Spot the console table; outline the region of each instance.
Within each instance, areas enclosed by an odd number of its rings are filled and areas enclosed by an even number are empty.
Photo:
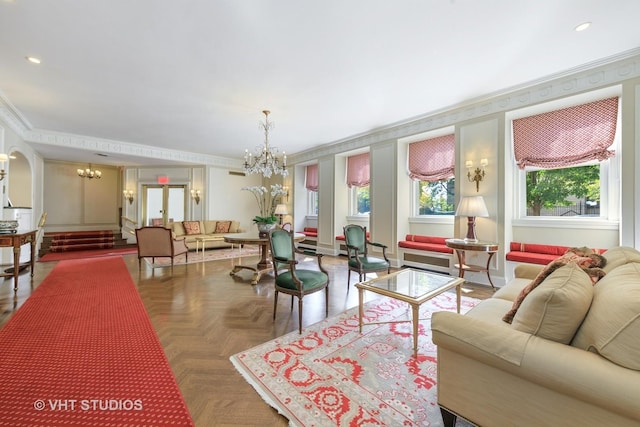
[[[477,241],[472,241],[461,239],[446,239],[445,243],[447,247],[454,249],[458,258],[459,264],[455,264],[459,269],[459,277],[464,278],[465,271],[486,272],[490,284],[494,290],[496,289],[490,277],[490,263],[492,258],[499,249],[499,245],[495,242]],[[470,265],[466,264],[466,251],[486,252],[488,255],[486,266]]]
[[[13,233],[0,233],[0,247],[13,247],[13,268],[11,273],[6,273],[0,274],[0,277],[9,277],[13,276],[14,280],[14,291],[18,291],[18,278],[20,270],[20,258],[21,246],[25,244],[30,243],[31,252],[30,257],[30,261],[23,266],[30,266],[30,274],[32,278],[34,274],[34,267],[36,244],[36,236],[37,230],[33,230],[29,231],[20,231]]]

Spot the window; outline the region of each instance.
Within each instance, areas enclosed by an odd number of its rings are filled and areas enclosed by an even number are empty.
[[[409,144],[408,155],[408,162],[409,176],[414,182],[413,192],[415,204],[414,215],[454,215],[455,183],[455,134],[448,134]]]
[[[318,167],[317,163],[306,167],[305,176],[305,187],[307,190],[307,215],[316,216],[318,215],[318,190],[319,186]]]
[[[615,220],[618,216],[615,210],[618,191],[609,183],[615,181],[609,176],[617,174],[617,160],[614,156],[617,143],[616,131],[618,127],[618,96],[600,100],[513,120],[513,139],[515,160],[523,175],[521,202],[524,206],[522,217],[596,217]]]
[[[453,215],[455,210],[454,208],[455,190],[455,178],[449,178],[451,179],[428,182],[430,181],[415,181],[415,185],[417,202],[417,215]]]
[[[370,209],[369,184],[370,179],[369,153],[358,154],[347,158],[347,185],[350,189],[350,211],[352,215],[369,215]]]

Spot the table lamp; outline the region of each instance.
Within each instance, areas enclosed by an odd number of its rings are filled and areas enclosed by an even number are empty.
[[[470,196],[468,197],[463,197],[458,204],[455,215],[458,216],[466,216],[468,219],[468,229],[467,234],[464,240],[470,242],[477,242],[478,240],[476,236],[475,225],[475,217],[489,217],[488,211],[486,205],[482,196]]]
[[[275,215],[279,216],[279,224],[282,225],[283,221],[283,216],[288,214],[287,208],[285,204],[277,204],[275,209],[274,212]]]

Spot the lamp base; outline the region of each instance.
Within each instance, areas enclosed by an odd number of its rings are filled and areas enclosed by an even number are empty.
[[[470,216],[469,218],[468,216],[468,228],[466,237],[463,239],[467,242],[477,242],[478,240],[476,235],[475,226],[475,217]]]

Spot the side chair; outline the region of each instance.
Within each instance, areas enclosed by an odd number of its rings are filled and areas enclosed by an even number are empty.
[[[158,258],[167,257],[171,258],[171,272],[173,273],[174,258],[185,253],[185,259],[188,263],[188,248],[185,242],[184,237],[175,239],[173,237],[171,229],[153,226],[146,226],[141,228],[135,229],[138,253],[139,267],[141,271],[142,259],[148,257],[152,257],[152,263]]]
[[[275,321],[279,292],[291,295],[291,310],[293,310],[294,297],[298,297],[299,323],[299,334],[302,330],[303,300],[305,295],[320,291],[325,289],[325,315],[328,315],[329,299],[329,278],[328,273],[321,264],[322,254],[312,254],[300,250],[294,246],[294,232],[276,228],[269,232],[269,237],[275,280],[275,289],[273,318]],[[307,269],[297,267],[296,254],[316,257],[318,270]]]
[[[360,282],[366,279],[366,273],[385,271],[390,274],[390,262],[386,254],[387,246],[380,243],[371,242],[367,237],[366,227],[353,224],[343,227],[348,259],[348,288],[350,285],[350,277],[351,271],[358,272]],[[382,258],[369,256],[368,251],[369,246],[377,247],[382,249]]]

